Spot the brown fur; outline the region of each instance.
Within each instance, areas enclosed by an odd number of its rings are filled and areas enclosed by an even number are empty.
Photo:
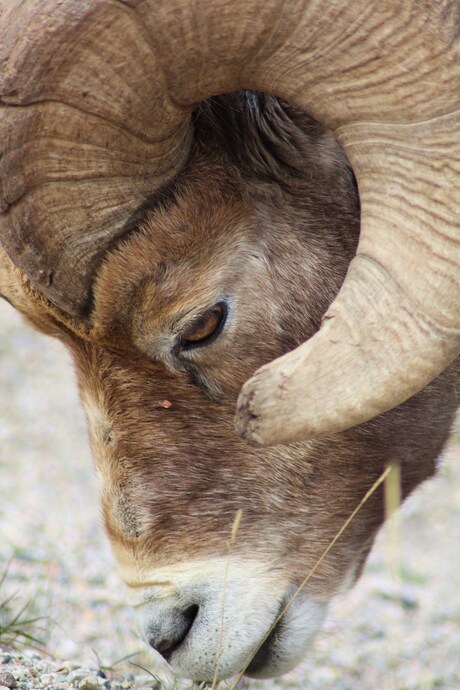
[[[263,450],[252,449],[233,433],[234,406],[242,384],[258,367],[298,345],[318,330],[323,314],[338,291],[357,245],[359,208],[352,175],[343,154],[327,132],[281,102],[252,94],[216,99],[200,108],[195,118],[196,144],[186,170],[152,200],[141,225],[106,256],[94,289],[91,333],[83,332],[48,310],[31,295],[23,308],[40,328],[62,338],[73,353],[83,402],[87,411],[93,450],[103,486],[103,506],[106,531],[121,562],[135,561],[142,570],[192,558],[224,555],[236,511],[244,511],[234,552],[257,556],[298,584],[389,461],[401,462],[404,496],[435,471],[435,461],[449,432],[455,407],[455,372],[452,366],[412,400],[366,424],[329,438]],[[358,574],[383,518],[381,491],[362,510],[315,575],[313,586],[317,596],[326,597],[336,591],[352,569]],[[230,304],[228,321],[221,335],[211,344],[181,355],[173,346],[175,335],[192,319],[224,297]]]

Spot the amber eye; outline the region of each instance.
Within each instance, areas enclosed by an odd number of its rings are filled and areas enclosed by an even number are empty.
[[[180,345],[185,349],[206,343],[215,338],[221,330],[225,321],[227,313],[226,303],[222,302],[213,306],[187,327],[180,335]]]

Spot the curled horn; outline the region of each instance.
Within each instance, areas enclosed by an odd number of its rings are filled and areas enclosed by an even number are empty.
[[[333,432],[365,420],[400,403],[420,389],[455,358],[460,348],[460,246],[457,217],[460,206],[460,54],[458,3],[453,0],[370,0],[284,1],[211,0],[202,4],[183,0],[5,0],[0,22],[0,241],[6,253],[39,292],[72,320],[90,321],[92,284],[104,253],[131,228],[155,191],[185,164],[192,136],[190,113],[198,102],[214,94],[245,88],[271,92],[304,109],[333,130],[349,156],[357,178],[362,206],[362,229],[357,255],[319,333],[299,348],[259,370],[244,387],[239,402],[237,427],[252,443],[273,444]]]

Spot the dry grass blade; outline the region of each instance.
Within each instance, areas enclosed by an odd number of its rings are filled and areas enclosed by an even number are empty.
[[[139,655],[141,651],[128,654],[116,659],[112,662],[108,663],[104,663],[96,649],[93,646],[92,651],[96,659],[98,667],[101,671],[108,672],[113,672],[116,667],[122,664],[126,661],[129,661],[130,664],[137,665],[130,661],[132,658]]]
[[[235,690],[240,682],[246,670],[271,633],[307,583],[318,569],[324,559],[340,538],[349,525],[368,500],[388,477],[392,470],[392,466],[388,466],[368,491],[358,505],[344,523],[323,553],[304,579],[286,605],[277,617],[268,631],[262,639],[243,669],[239,674],[235,682],[230,686],[229,690]]]
[[[147,668],[144,666],[135,662],[130,661],[129,663],[133,666],[142,670],[146,673],[153,678],[158,687],[161,687],[161,681],[159,677]]]
[[[227,561],[224,574],[221,617],[221,621],[218,647],[216,657],[216,662],[214,674],[212,682],[211,690],[216,690],[218,682],[218,676],[220,668],[220,662],[223,649],[224,622],[225,606],[226,594],[228,586],[228,572],[232,546],[237,536],[238,531],[242,518],[243,512],[240,508],[236,514],[232,527],[230,541],[227,545],[228,549]]]
[[[401,486],[401,473],[399,464],[394,463],[390,465],[391,471],[385,481],[385,518],[389,521],[387,530],[388,540],[388,554],[387,558],[392,575],[395,582],[400,587],[402,580],[401,571],[401,545],[400,540],[401,530],[400,517],[397,511],[402,503]]]

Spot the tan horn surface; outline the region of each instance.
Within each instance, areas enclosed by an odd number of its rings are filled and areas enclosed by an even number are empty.
[[[323,327],[315,337],[292,352],[261,369],[244,386],[239,402],[237,428],[248,440],[257,445],[273,445],[336,432],[365,421],[401,403],[425,386],[460,353],[460,237],[458,217],[460,170],[460,119],[456,113],[437,120],[410,126],[354,125],[337,132],[351,159],[358,177],[362,207],[362,232],[357,255],[352,262],[342,289],[325,316]]]
[[[4,53],[0,90],[0,125],[4,154],[0,161],[2,186],[1,209],[1,242],[13,260],[52,302],[70,314],[81,315],[86,311],[95,270],[106,248],[124,232],[133,212],[184,164],[189,146],[187,112],[170,102],[162,72],[145,32],[140,31],[138,19],[127,4],[111,2],[28,0],[27,4],[13,1],[0,25],[0,42]]]

